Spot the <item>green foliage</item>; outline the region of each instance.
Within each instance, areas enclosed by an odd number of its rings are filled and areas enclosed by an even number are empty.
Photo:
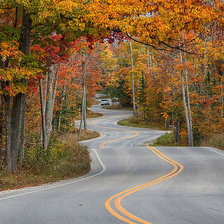
[[[88,172],[90,168],[90,160],[89,153],[86,146],[83,146],[78,143],[79,139],[77,133],[69,133],[62,135],[55,135],[51,138],[51,142],[46,152],[42,151],[40,142],[38,134],[30,134],[27,138],[25,150],[25,160],[23,166],[14,174],[8,174],[5,170],[1,170],[0,175],[0,191],[3,190],[23,187],[36,185],[44,183],[52,182],[63,179],[75,177],[82,175]],[[100,136],[95,132],[88,131],[83,133],[83,139],[87,139]]]
[[[86,147],[80,145],[76,142],[71,141],[66,143],[62,144],[62,142],[58,140],[58,136],[54,136],[51,138],[51,142],[46,152],[39,147],[30,149],[26,149],[25,154],[24,168],[30,170],[33,174],[38,175],[45,173],[46,174],[50,174],[54,176],[68,176],[72,175],[72,173],[76,172],[80,172],[83,170],[89,170],[89,163],[90,159],[86,160],[87,158],[88,152]]]
[[[117,81],[117,85],[113,86],[108,86],[108,91],[111,98],[118,98],[118,100],[120,103],[122,107],[131,107],[132,105],[132,99],[130,95],[126,93],[128,92],[123,89],[125,89],[124,85],[125,83],[124,79],[120,79]]]
[[[175,139],[174,138],[173,133],[168,133],[164,135],[163,135],[154,141],[152,145],[155,146],[176,146],[179,144],[175,143]]]

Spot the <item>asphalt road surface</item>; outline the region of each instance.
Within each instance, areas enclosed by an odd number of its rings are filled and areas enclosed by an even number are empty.
[[[132,223],[179,224],[224,224],[224,154],[217,149],[202,147],[145,147],[144,142],[165,133],[161,131],[120,126],[116,124],[118,120],[131,116],[131,112],[103,110],[96,106],[93,110],[105,113],[105,117],[89,120],[89,127],[100,132],[102,137],[84,142],[90,149],[92,160],[92,169],[90,173],[82,177],[53,184],[0,193],[0,224],[105,224]]]

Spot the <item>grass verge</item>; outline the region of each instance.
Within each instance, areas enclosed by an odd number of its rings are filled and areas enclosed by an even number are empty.
[[[24,163],[22,168],[18,172],[14,174],[9,174],[3,170],[1,170],[0,175],[0,191],[11,189],[16,189],[29,186],[34,186],[46,183],[49,183],[65,179],[77,177],[85,174],[89,172],[91,159],[90,161],[89,153],[86,146],[79,144],[78,141],[83,140],[99,137],[98,133],[87,130],[82,132],[82,137],[79,139],[77,130],[72,133],[68,133],[61,135],[53,135],[49,148],[45,153],[41,149],[39,140],[37,136],[29,136],[29,140],[26,146]]]
[[[163,135],[157,139],[152,141],[146,142],[147,145],[158,146],[187,146],[187,144],[181,143],[180,144],[175,142],[175,138],[174,137],[173,132],[172,132],[164,135]],[[132,117],[132,118],[120,120],[118,123],[119,125],[135,127],[144,128],[156,129],[163,130],[168,130],[163,127],[157,125],[159,124],[146,123],[141,121],[140,121],[137,119]],[[224,150],[224,134],[219,134],[221,135],[216,135],[209,138],[210,139],[205,139],[200,142],[201,143],[196,145],[198,146],[202,146],[213,147],[223,150]]]
[[[147,143],[154,146],[188,146],[185,144],[181,144],[175,143],[175,139],[174,138],[173,133],[168,133],[160,137],[154,141],[150,142]],[[212,136],[212,137],[208,139],[204,139],[204,140],[200,142],[201,143],[195,146],[202,146],[218,148],[219,149],[224,150],[224,134],[220,134],[222,135],[218,135]]]
[[[87,119],[95,118],[100,117],[104,116],[103,115],[103,114],[91,111],[92,110],[87,110]],[[80,120],[81,119],[81,115],[80,114],[76,117],[75,118],[74,120]]]
[[[132,117],[132,118],[120,120],[118,123],[119,125],[135,127],[142,128],[147,128],[159,130],[167,130],[169,129],[164,129],[166,128],[157,124],[147,123],[140,121],[137,119]],[[183,146],[183,144],[181,144],[175,143],[175,138],[174,140],[173,132],[165,134],[158,138],[158,139],[147,142],[146,143],[147,145],[156,146]]]
[[[153,146],[185,146],[184,144],[180,144],[176,143],[174,137],[173,132],[165,134],[153,141],[147,143]]]
[[[222,150],[224,150],[224,134],[219,134],[221,135],[216,135],[211,137],[211,138],[203,140],[201,143],[201,146],[208,146],[218,148]]]
[[[167,130],[169,129],[165,129],[163,126],[159,126],[158,124],[147,123],[139,120],[135,118],[131,117],[131,118],[120,120],[118,123],[119,125],[128,126],[142,128],[147,128],[161,130]]]

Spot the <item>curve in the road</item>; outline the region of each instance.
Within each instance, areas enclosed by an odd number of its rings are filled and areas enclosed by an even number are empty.
[[[144,189],[164,181],[169,179],[177,175],[182,172],[183,168],[183,166],[179,163],[178,162],[173,160],[154,147],[151,147],[145,146],[149,149],[155,154],[162,159],[167,162],[173,165],[174,169],[165,175],[152,181],[146,183],[127,190],[126,190],[114,195],[108,199],[106,200],[105,205],[106,209],[114,216],[122,221],[127,223],[130,224],[135,224],[139,223],[146,224],[153,224],[140,218],[129,212],[121,205],[121,201],[126,197],[136,192]],[[98,126],[93,125],[92,123],[96,121],[107,119],[109,117],[105,118],[94,120],[89,123],[90,126],[103,128],[106,129],[110,129],[126,131],[135,133],[136,134],[130,136],[111,140],[109,141],[103,142],[100,146],[101,149],[103,149],[104,145],[114,141],[131,138],[138,136],[140,133],[137,131],[129,130],[127,129],[113,128]],[[118,211],[124,215],[124,216],[121,215],[112,208],[111,204],[113,201],[114,205]],[[126,116],[127,114],[123,115],[122,115],[114,117],[110,117],[110,118],[114,118]]]

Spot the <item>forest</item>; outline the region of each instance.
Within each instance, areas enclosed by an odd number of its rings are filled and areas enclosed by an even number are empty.
[[[0,93],[1,97],[0,106],[0,171],[5,175],[35,168],[35,172],[41,172],[48,167],[52,168],[58,159],[70,157],[61,148],[62,143],[57,141],[63,135],[78,131],[74,127],[74,121],[79,116],[86,117],[86,108],[94,103],[93,98],[96,92],[103,92],[114,98],[118,98],[121,107],[132,107],[135,122],[148,123],[155,126],[173,130],[175,143],[192,146],[204,143],[209,144],[210,139],[217,139],[219,147],[223,147],[224,135],[223,93],[224,51],[224,4],[222,0],[154,0],[150,1],[140,0],[97,0],[93,1],[73,0],[31,0],[6,0],[0,2]],[[81,168],[88,169],[88,165],[80,164]],[[63,177],[65,167],[60,167]],[[81,161],[87,155],[80,154]]]

